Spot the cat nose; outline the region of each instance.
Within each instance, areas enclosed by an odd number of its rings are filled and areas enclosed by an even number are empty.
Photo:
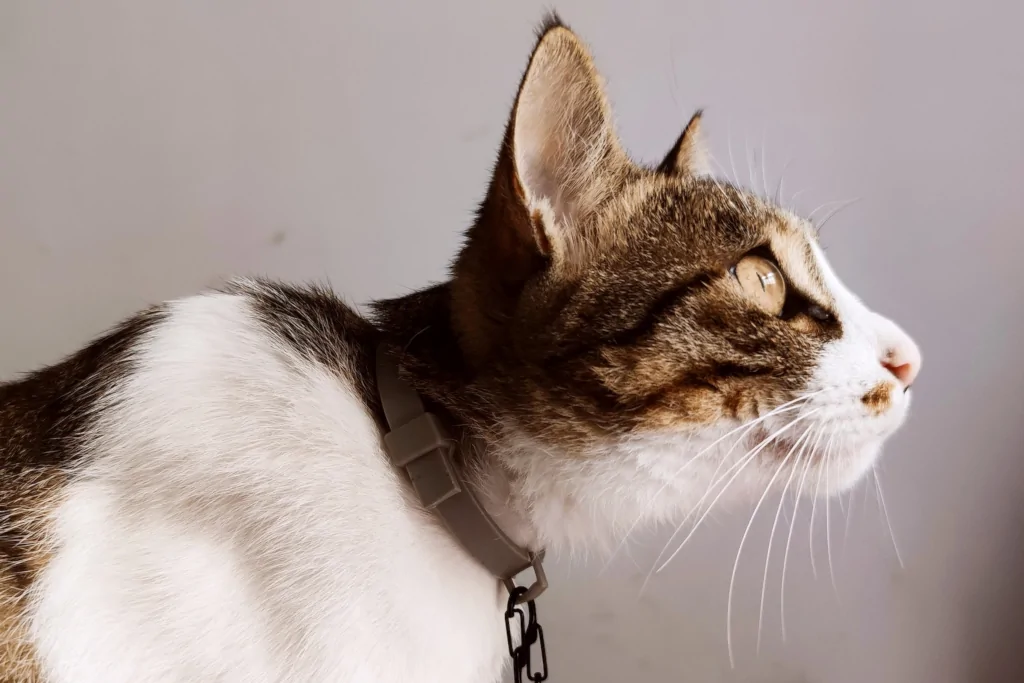
[[[888,324],[881,338],[881,353],[880,364],[893,375],[906,391],[910,388],[919,373],[922,359],[920,350],[915,342],[904,332],[891,322],[886,321]]]

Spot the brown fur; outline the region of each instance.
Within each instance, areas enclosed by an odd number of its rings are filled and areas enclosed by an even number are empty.
[[[882,414],[890,407],[892,398],[893,385],[888,382],[881,382],[874,387],[861,398],[862,402],[876,415]]]

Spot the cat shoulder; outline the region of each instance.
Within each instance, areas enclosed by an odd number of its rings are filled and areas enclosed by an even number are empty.
[[[240,391],[289,384],[289,377],[300,383],[303,376],[332,376],[350,388],[371,412],[379,410],[373,379],[373,358],[379,335],[375,327],[328,288],[317,285],[293,285],[263,279],[234,279],[222,288],[164,303],[162,320],[139,339],[135,355],[138,375],[146,382],[176,382],[178,391],[189,390],[182,384],[214,382],[221,389],[234,386]]]

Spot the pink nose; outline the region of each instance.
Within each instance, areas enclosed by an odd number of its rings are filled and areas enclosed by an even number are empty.
[[[916,379],[921,367],[921,353],[914,341],[898,327],[892,325],[884,336],[881,346],[882,352],[880,360],[882,366],[890,372],[904,388],[904,391],[908,390]]]
[[[918,367],[909,363],[905,363],[898,365],[894,365],[891,363],[883,360],[882,365],[894,375],[899,382],[903,385],[905,389],[909,389],[913,382],[918,372]]]

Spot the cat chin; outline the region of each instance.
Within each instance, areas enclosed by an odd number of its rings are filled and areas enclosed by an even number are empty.
[[[869,475],[880,457],[884,438],[861,443],[856,446],[833,444],[829,447],[819,445],[812,450],[798,448],[794,451],[793,446],[785,442],[774,444],[764,450],[759,472],[749,484],[754,494],[761,495],[766,485],[779,491],[800,489],[802,495],[825,498],[834,497],[853,489]],[[787,456],[791,462],[785,463]]]
[[[820,468],[825,468],[822,478],[821,496],[826,498],[838,496],[854,488],[872,473],[874,467],[880,456],[882,448],[882,442],[875,442],[834,455],[827,465],[820,460],[815,469]]]

